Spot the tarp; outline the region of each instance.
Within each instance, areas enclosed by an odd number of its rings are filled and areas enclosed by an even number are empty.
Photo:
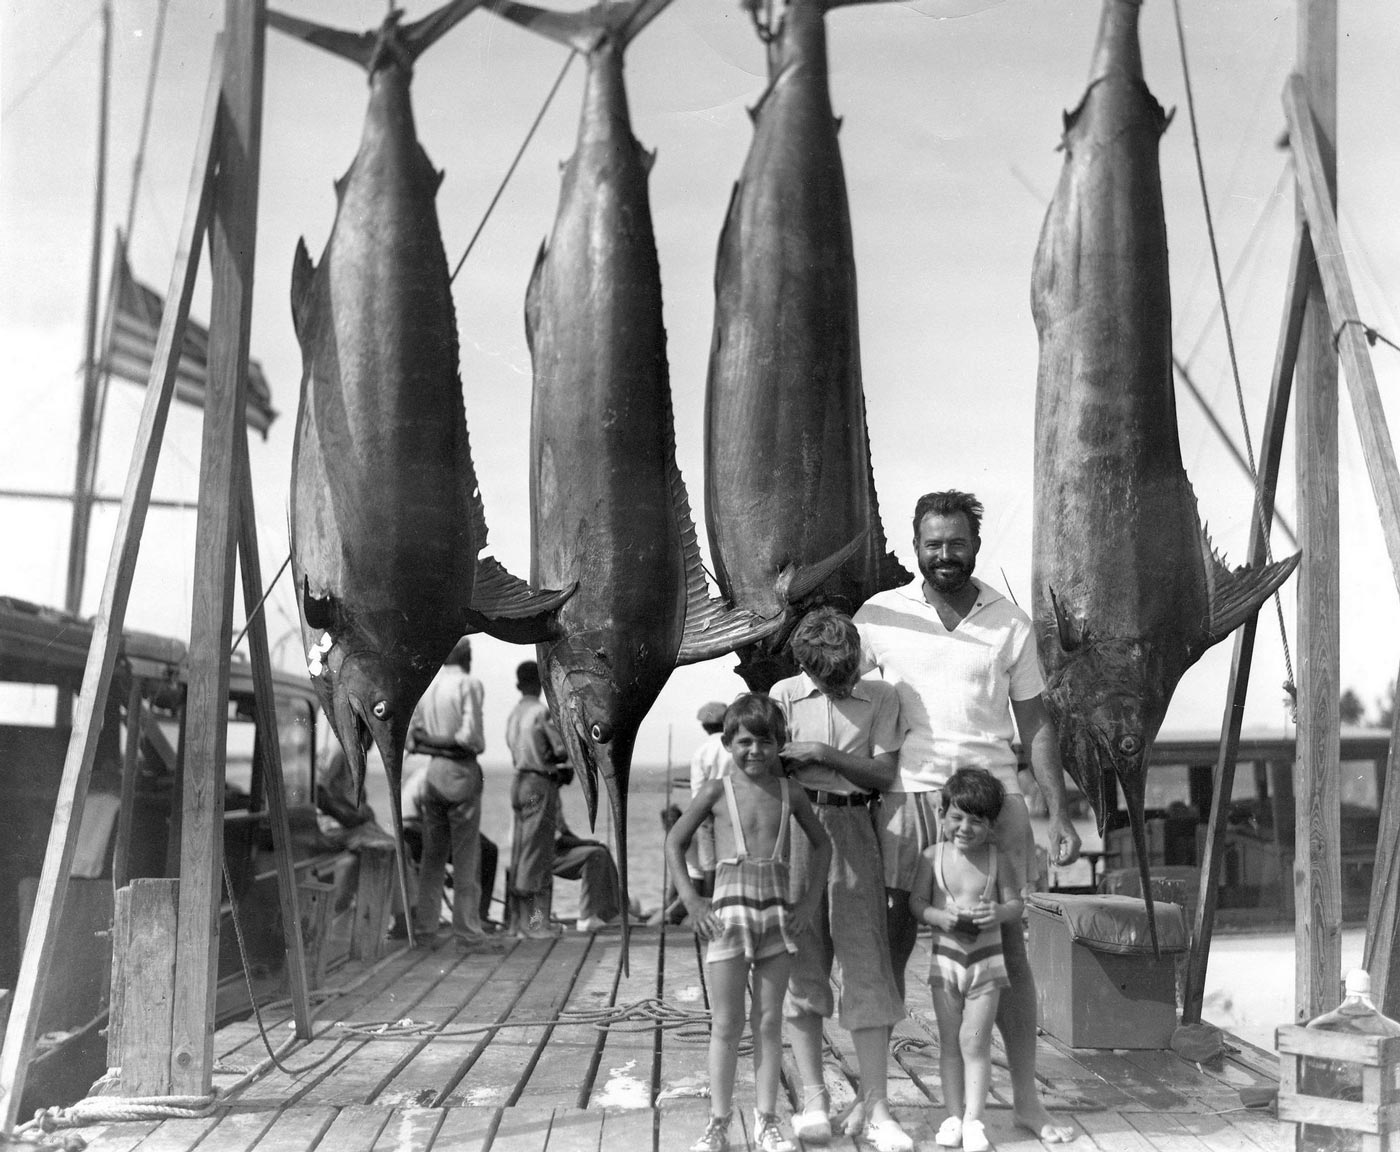
[[[1037,892],[1028,898],[1033,910],[1065,921],[1071,940],[1096,951],[1125,954],[1151,954],[1153,949],[1145,902],[1139,898],[1114,895],[1064,895]],[[1189,946],[1189,936],[1182,907],[1169,903],[1155,903],[1156,922],[1161,953],[1184,952]]]

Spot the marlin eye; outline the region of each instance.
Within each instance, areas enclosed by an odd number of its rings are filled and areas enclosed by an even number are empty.
[[[389,715],[389,708],[386,701],[380,700],[375,703],[372,710],[375,717],[380,720],[384,720]]]
[[[1142,742],[1137,736],[1131,735],[1123,735],[1118,741],[1118,749],[1122,754],[1131,756],[1138,754],[1142,747]]]
[[[590,736],[592,740],[598,743],[606,743],[610,741],[612,734],[611,726],[603,723],[594,723],[590,728]]]

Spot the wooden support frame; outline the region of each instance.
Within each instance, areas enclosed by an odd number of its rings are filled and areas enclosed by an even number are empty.
[[[1392,720],[1386,774],[1376,846],[1376,854],[1362,963],[1371,975],[1373,999],[1384,1014],[1393,1018],[1400,1014],[1400,950],[1396,950],[1397,920],[1400,916],[1400,708],[1395,708]]]
[[[198,269],[198,247],[205,232],[213,190],[212,154],[219,121],[218,95],[222,83],[223,55],[221,43],[216,49],[185,217],[180,232],[170,288],[153,359],[152,384],[146,392],[102,596],[76,710],[30,928],[22,958],[0,1061],[0,1126],[6,1134],[13,1132],[33,1049],[34,1036],[81,821],[83,807],[139,551],[141,536],[174,387],[181,346]]]
[[[1215,773],[1201,871],[1200,886],[1183,991],[1183,1023],[1197,1023],[1201,1021],[1206,973],[1218,899],[1218,885],[1224,853],[1227,809],[1232,790],[1257,627],[1257,614],[1249,618],[1235,634],[1228,697]],[[1247,563],[1255,566],[1267,560],[1266,538],[1274,517],[1274,505],[1297,355],[1306,303],[1308,278],[1313,259],[1310,237],[1304,228],[1295,237],[1281,332],[1272,377],[1257,479],[1261,508],[1251,522]]]
[[[219,183],[209,227],[213,278],[209,352],[209,372],[204,409],[186,716],[189,727],[183,788],[179,909],[171,1051],[171,1086],[176,1095],[205,1095],[211,1087],[221,879],[224,775],[228,716],[228,654],[230,645],[238,506],[236,437],[246,438],[246,377],[251,319],[264,51],[263,3],[259,0],[227,0],[225,31],[227,51],[215,156]]]

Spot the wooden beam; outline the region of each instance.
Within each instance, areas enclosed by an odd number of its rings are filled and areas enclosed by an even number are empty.
[[[1376,854],[1363,957],[1364,966],[1372,976],[1373,1000],[1385,1014],[1394,1018],[1400,1011],[1400,948],[1396,948],[1397,924],[1400,919],[1400,707],[1394,707],[1379,825],[1376,842]]]
[[[284,934],[285,960],[297,1039],[311,1039],[311,1018],[307,962],[302,935],[298,891],[284,781],[279,730],[265,622],[260,606],[263,593],[246,430],[236,432],[236,471],[238,498],[238,532],[244,606],[249,622],[247,630],[254,687],[254,703],[258,750],[274,846],[274,857],[278,878],[278,894]]]
[[[1317,249],[1317,267],[1331,322],[1329,339],[1339,350],[1357,430],[1378,510],[1396,587],[1400,591],[1400,472],[1351,283],[1339,231],[1324,159],[1325,153],[1310,109],[1303,79],[1295,74],[1287,83],[1284,100],[1302,205]]]
[[[171,1090],[178,1095],[206,1095],[212,1086],[214,1009],[217,973],[230,641],[234,583],[236,492],[234,485],[237,436],[243,436],[256,233],[257,177],[260,143],[264,34],[262,0],[227,0],[224,32],[227,44],[218,153],[218,172],[211,223],[212,283],[208,386],[205,397],[189,659],[188,724],[183,795],[179,915],[171,1059]]]
[[[102,596],[94,628],[29,931],[15,988],[15,997],[0,1058],[0,1115],[6,1135],[13,1131],[33,1048],[34,1032],[46,982],[89,781],[140,546],[141,535],[174,386],[179,356],[197,274],[199,247],[207,221],[223,57],[220,44],[216,43],[211,77],[170,287],[153,358],[152,379],[146,392]]]
[[[143,704],[143,681],[133,675],[128,695],[126,719],[125,745],[122,768],[121,794],[112,866],[112,882],[114,891],[125,887],[129,878],[129,862],[138,769],[138,758],[141,741]]]
[[[1258,620],[1255,614],[1236,631],[1227,699],[1213,784],[1201,870],[1199,894],[1183,988],[1183,1023],[1200,1023],[1227,825],[1227,811],[1232,791]],[[1286,430],[1288,409],[1307,296],[1308,281],[1313,258],[1307,229],[1300,229],[1295,238],[1282,323],[1265,420],[1257,484],[1264,522],[1257,513],[1251,520],[1247,562],[1254,566],[1267,560],[1267,532],[1272,523],[1279,470]]]
[[[1295,1015],[1301,1021],[1335,1005],[1340,995],[1340,848],[1339,629],[1338,363],[1332,339],[1333,324],[1316,270],[1311,275],[1296,374],[1296,486],[1302,559],[1298,571],[1297,628],[1299,703],[1295,768]],[[1304,80],[1309,119],[1317,127],[1319,172],[1305,173],[1307,148],[1294,149],[1299,192],[1298,227],[1311,224],[1303,200],[1303,188],[1320,176],[1328,204],[1335,198],[1336,85],[1337,14],[1335,0],[1299,0],[1298,69]],[[1312,226],[1315,253],[1327,243]],[[1294,85],[1291,79],[1284,93],[1285,110],[1291,102]]]

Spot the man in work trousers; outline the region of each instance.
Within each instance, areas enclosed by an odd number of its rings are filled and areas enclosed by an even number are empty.
[[[921,574],[907,586],[875,594],[854,616],[862,637],[862,669],[876,668],[897,690],[907,732],[899,753],[899,772],[880,809],[891,956],[900,991],[918,928],[909,909],[909,893],[920,853],[937,838],[940,785],[960,766],[986,767],[1005,785],[1008,799],[995,826],[996,842],[1015,863],[1024,888],[1035,853],[1030,818],[1018,786],[1012,715],[1049,809],[1050,862],[1061,866],[1077,859],[1080,841],[1066,813],[1065,787],[1054,726],[1041,695],[1044,687],[1030,621],[1026,614],[972,574],[980,544],[981,504],[971,494],[949,491],[926,494],[915,505],[913,545]],[[1021,923],[1003,924],[1003,950],[1011,986],[1001,997],[997,1020],[1008,1054],[1016,1123],[1050,1144],[1074,1139],[1075,1128],[1056,1121],[1043,1105],[1035,1076],[1037,998]]]
[[[414,915],[415,935],[429,942],[437,931],[449,853],[453,864],[452,934],[461,949],[491,946],[480,917],[480,824],[483,777],[477,757],[485,748],[482,719],[483,686],[471,673],[471,645],[467,636],[458,641],[419,702],[410,723],[410,750],[430,755],[419,798],[423,827],[423,850]]]
[[[620,914],[620,887],[611,855],[603,844],[575,836],[561,819],[559,788],[572,779],[565,742],[540,694],[541,686],[537,662],[527,661],[517,666],[517,688],[522,695],[507,720],[506,739],[516,773],[511,792],[514,824],[509,892],[511,926],[516,935],[532,938],[548,937],[557,931],[550,920],[554,876],[581,880],[579,931],[592,931],[611,923]]]

